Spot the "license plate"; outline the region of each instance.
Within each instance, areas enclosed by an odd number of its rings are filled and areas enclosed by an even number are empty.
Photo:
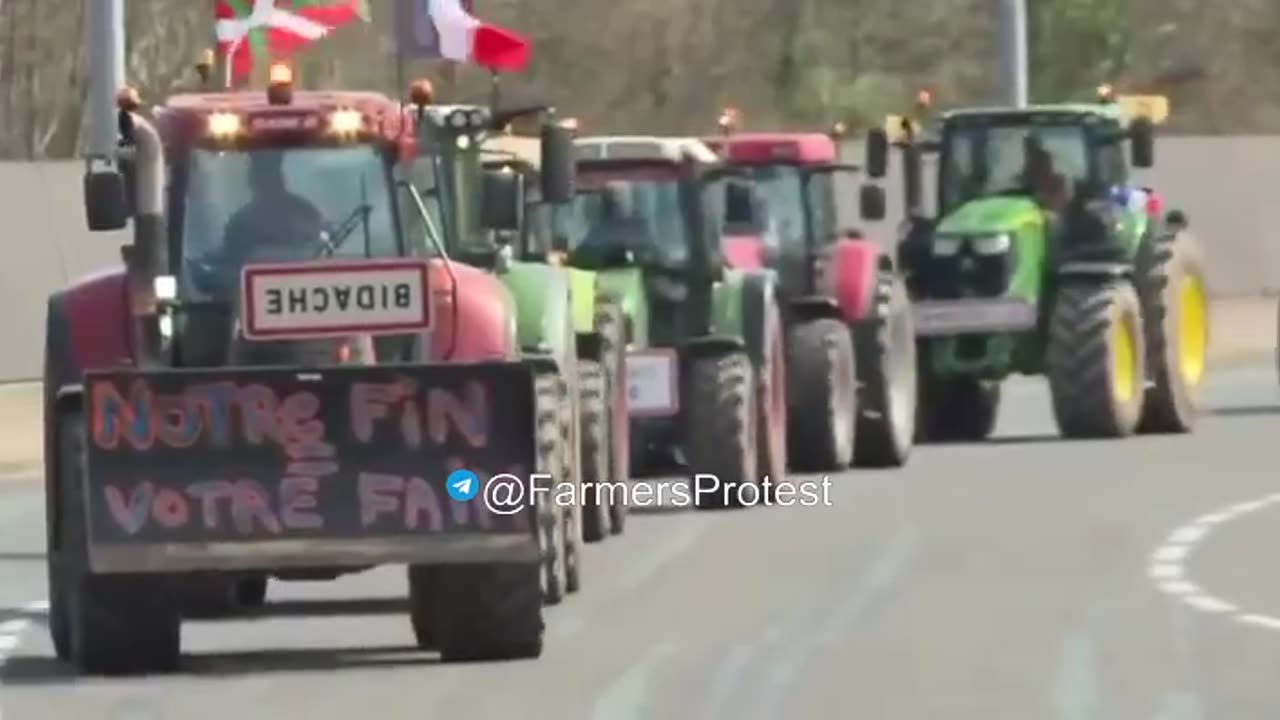
[[[627,376],[629,413],[633,416],[644,417],[658,417],[674,415],[680,410],[677,354],[671,350],[634,351],[627,355]]]
[[[966,299],[949,301],[924,301],[913,304],[915,331],[919,336],[941,336],[976,333],[1024,332],[1037,326],[1037,311],[1034,305],[1021,300],[1004,299],[990,300]]]

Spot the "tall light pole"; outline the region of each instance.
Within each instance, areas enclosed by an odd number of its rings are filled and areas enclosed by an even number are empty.
[[[1028,14],[1025,0],[997,0],[1000,6],[999,29],[1000,38],[999,47],[999,73],[1002,83],[1000,98],[1003,103],[1015,107],[1025,107],[1029,104],[1028,92]]]
[[[125,27],[124,0],[93,0],[86,3],[88,15],[87,25],[89,84],[85,117],[87,128],[87,145],[85,156],[91,168],[113,167],[118,134],[116,104],[116,94],[125,84]]]

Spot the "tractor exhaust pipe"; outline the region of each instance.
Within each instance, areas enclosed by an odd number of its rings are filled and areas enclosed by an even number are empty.
[[[148,279],[169,274],[168,243],[164,210],[164,195],[166,184],[166,168],[161,137],[154,124],[136,111],[122,109],[119,117],[122,134],[128,139],[132,150],[133,181],[134,193],[133,204],[134,216],[132,269]]]

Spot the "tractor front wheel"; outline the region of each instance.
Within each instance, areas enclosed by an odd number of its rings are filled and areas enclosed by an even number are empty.
[[[768,482],[763,484],[761,490],[769,495],[779,483],[784,481],[787,468],[787,420],[788,416],[786,351],[780,312],[776,303],[770,301],[765,312],[764,324],[764,365],[757,372],[757,471],[768,476]]]
[[[752,363],[746,352],[732,351],[693,357],[689,362],[682,397],[685,402],[683,444],[689,465],[695,472],[713,475],[721,481],[715,492],[696,493],[694,499],[699,509],[742,507],[743,501],[742,484],[758,484],[756,443],[757,392]]]
[[[67,657],[81,672],[106,675],[172,672],[178,668],[180,657],[180,614],[166,585],[167,579],[160,575],[94,575],[89,566],[86,509],[84,503],[85,422],[81,412],[70,412],[59,418],[57,470],[57,541],[49,554],[50,617],[59,619],[50,623],[53,643],[59,657]]]
[[[995,431],[1001,395],[1000,382],[969,376],[938,376],[926,366],[919,371],[915,428],[915,441],[922,443],[948,443],[977,442],[985,440]],[[927,345],[921,349],[927,352]]]
[[[1131,435],[1136,429],[1142,413],[1144,384],[1145,348],[1141,308],[1137,293],[1130,281],[1119,279],[1066,285],[1058,291],[1050,321],[1046,363],[1055,419],[1063,436],[1074,438],[1121,437]]]
[[[602,365],[594,361],[579,361],[579,385],[581,416],[581,432],[584,491],[582,514],[582,533],[585,543],[596,543],[605,540],[611,534],[611,520],[610,507],[604,492],[611,480],[609,476],[608,427],[608,406],[606,396],[606,378]]]
[[[794,325],[790,332],[788,367],[788,453],[794,469],[800,472],[840,471],[852,462],[855,431],[857,395],[856,359],[851,335],[845,323],[829,318],[819,318]]]

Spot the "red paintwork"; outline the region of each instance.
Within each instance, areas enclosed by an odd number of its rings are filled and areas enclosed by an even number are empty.
[[[765,264],[763,252],[764,248],[762,240],[758,236],[748,235],[733,235],[723,237],[722,246],[725,259],[730,267],[742,270],[756,270],[764,268]]]
[[[837,241],[831,250],[829,271],[833,286],[833,294],[840,308],[842,317],[848,322],[854,322],[867,316],[871,309],[877,277],[880,251],[876,244],[867,240],[847,237]]]
[[[470,362],[512,360],[518,358],[518,350],[509,334],[510,312],[504,300],[506,289],[497,277],[481,269],[454,263],[452,279],[442,260],[431,260],[430,285],[432,289],[434,326],[430,336],[428,359],[433,361]]]
[[[128,293],[124,269],[114,269],[80,279],[65,291],[65,311],[70,343],[70,352],[77,374],[85,370],[130,365],[134,362],[130,340],[130,318]]]
[[[755,165],[784,163],[805,166],[828,165],[838,161],[838,152],[834,140],[826,134],[813,133],[753,132],[749,133],[736,133],[730,136],[704,138],[704,142],[731,164]]]
[[[1146,211],[1151,218],[1159,218],[1163,210],[1163,199],[1154,191],[1150,191],[1146,206]]]
[[[296,91],[289,105],[270,105],[265,91],[253,91],[180,94],[170,97],[165,105],[156,110],[155,121],[169,152],[181,152],[194,145],[215,145],[207,136],[208,118],[212,113],[233,113],[240,116],[245,127],[253,130],[235,141],[238,146],[269,146],[285,143],[323,144],[330,141],[327,131],[327,116],[335,110],[359,110],[365,118],[364,128],[357,136],[357,141],[385,143],[399,148],[401,159],[412,159],[414,147],[413,114],[403,109],[400,103],[379,93],[352,91]],[[299,119],[298,127],[254,128],[255,124],[292,119]],[[350,139],[333,141],[349,143]]]

